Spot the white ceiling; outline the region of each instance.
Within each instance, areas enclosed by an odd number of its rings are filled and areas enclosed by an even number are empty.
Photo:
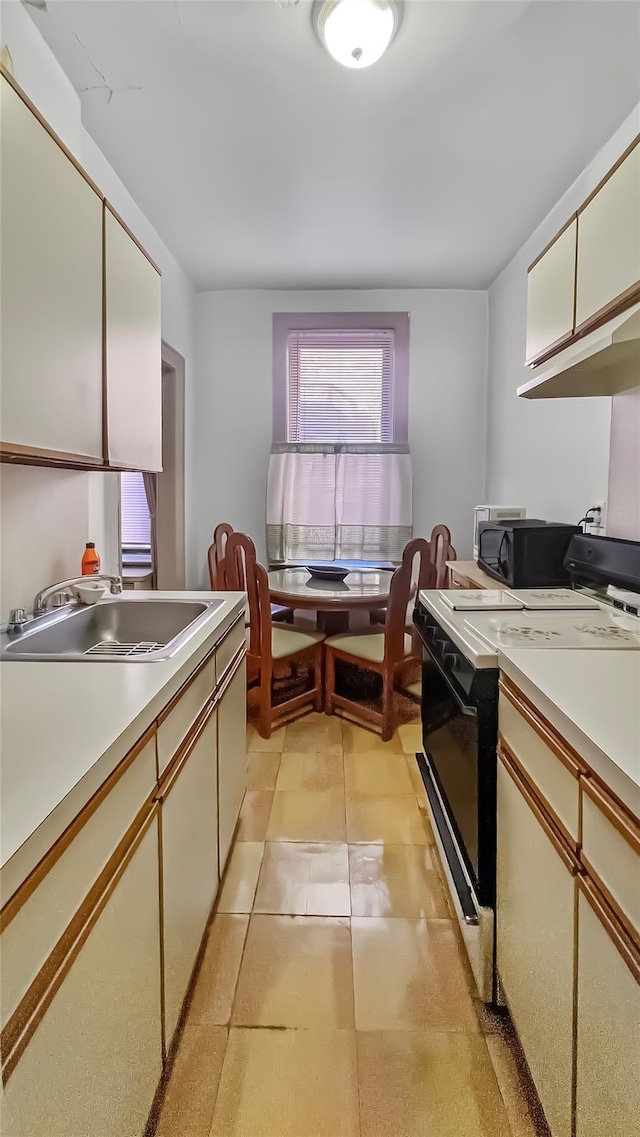
[[[283,8],[268,0],[50,0],[45,11],[28,9],[82,98],[84,123],[153,224],[200,289],[283,288],[486,287],[640,98],[640,6],[637,2],[559,0],[524,3],[519,0],[408,0],[399,34],[380,63],[360,73],[339,67],[321,48],[312,29],[310,0]]]

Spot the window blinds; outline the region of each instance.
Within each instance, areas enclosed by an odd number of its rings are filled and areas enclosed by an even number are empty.
[[[150,547],[151,541],[151,525],[149,511],[142,472],[122,472],[121,477],[121,536],[123,546],[135,546]]]
[[[287,338],[287,442],[388,443],[393,440],[393,419],[394,333],[393,329],[371,329],[292,331]]]

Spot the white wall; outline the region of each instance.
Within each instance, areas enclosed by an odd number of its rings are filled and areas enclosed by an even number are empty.
[[[449,524],[460,555],[470,555],[472,507],[484,497],[487,308],[486,293],[468,291],[394,290],[356,292],[231,291],[199,294],[196,307],[196,363],[198,416],[194,436],[196,450],[194,496],[191,502],[191,582],[203,584],[206,576],[205,554],[214,525],[223,519],[252,534],[264,557],[266,475],[272,435],[272,315],[274,311],[409,311],[411,315],[409,428],[414,471],[415,533],[428,534],[436,522]]]
[[[101,554],[104,571],[115,571],[118,563],[118,475],[5,466],[0,473],[0,536],[2,563],[2,583],[0,595],[0,622],[5,621],[9,607],[30,606],[36,592],[44,585],[80,573],[80,561],[86,540],[94,540]],[[15,77],[53,128],[98,184],[152,255],[162,271],[162,333],[165,340],[185,357],[187,393],[187,436],[193,416],[190,382],[193,370],[193,334],[192,321],[195,292],[186,275],[164,245],[92,139],[82,127],[80,99],[19,0],[2,0],[0,7],[0,42],[10,50]],[[2,382],[10,382],[10,377],[2,376]]]
[[[516,389],[529,377],[524,365],[525,352],[527,267],[602,178],[640,129],[640,105],[597,155],[495,281],[489,291],[489,335],[487,433],[487,488],[490,501],[526,506],[530,516],[570,522],[578,520],[589,506],[607,499],[611,398],[527,401],[516,397]]]

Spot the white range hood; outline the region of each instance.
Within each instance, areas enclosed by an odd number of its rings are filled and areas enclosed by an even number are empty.
[[[530,380],[518,388],[518,396],[530,399],[607,396],[640,386],[640,302],[599,328],[573,343],[546,362],[532,369]]]

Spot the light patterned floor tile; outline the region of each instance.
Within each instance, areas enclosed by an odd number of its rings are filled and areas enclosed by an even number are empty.
[[[349,850],[352,914],[365,917],[448,918],[450,914],[445,893],[430,850],[424,846],[378,844],[374,845],[352,845]]]
[[[233,1025],[341,1029],[353,1028],[353,992],[350,931],[348,919],[254,915],[250,922],[232,1016]]]
[[[246,788],[250,791],[271,790],[275,789],[280,763],[280,753],[265,751],[267,752],[252,752],[248,754],[247,784]]]
[[[449,920],[372,919],[352,917],[352,931],[356,1026],[358,1030],[432,1030],[480,1032],[452,924]]]
[[[404,753],[411,755],[415,755],[416,751],[421,751],[423,747],[422,730],[422,725],[418,723],[403,724],[398,728],[398,732]]]
[[[264,849],[264,842],[236,841],[231,851],[229,861],[227,865],[217,907],[218,913],[251,913]]]
[[[247,747],[248,752],[282,752],[285,734],[285,728],[283,727],[273,731],[269,739],[265,739],[261,737],[253,726],[248,726]]]
[[[415,793],[404,755],[384,752],[357,752],[344,755],[345,787],[347,795],[358,794],[374,794],[378,795]]]
[[[210,1137],[359,1137],[357,1076],[355,1034],[349,1030],[331,1033],[317,1030],[276,1031],[233,1029],[230,1035]]]
[[[407,794],[387,795],[360,794],[346,796],[347,838],[349,844],[358,843],[372,844],[377,843],[426,845],[431,843],[431,830],[425,815],[420,811],[415,796]]]
[[[307,752],[338,755],[342,754],[342,737],[339,719],[321,714],[313,713],[295,721],[286,727],[284,744],[283,749],[288,752],[295,753]]]
[[[345,799],[343,790],[284,792],[277,791],[273,796],[273,804],[267,834],[267,841],[346,842]]]
[[[273,791],[247,791],[242,804],[236,838],[236,842],[261,842],[265,840],[274,795]]]
[[[191,998],[188,1021],[201,1025],[225,1025],[229,1023],[249,921],[248,915],[217,913],[209,929],[207,942],[202,962]]]
[[[346,844],[292,844],[284,842],[267,843],[254,906],[254,912],[326,916],[350,916],[350,895],[348,853]]]
[[[170,1080],[165,1093],[155,1137],[209,1137],[210,1130],[227,1043],[227,1030],[223,1027],[195,1025],[188,1022],[183,1033]]]
[[[357,1037],[362,1137],[505,1137],[509,1137],[509,1124],[484,1039],[480,1036],[458,1034],[378,1031],[374,1033],[358,1033]]]
[[[399,736],[397,731],[389,742],[383,742],[379,734],[342,719],[342,739],[345,754],[358,752],[379,753],[394,753],[399,754],[403,752]]]
[[[344,790],[344,771],[342,754],[326,753],[297,753],[283,752],[276,787],[277,791],[320,791],[334,789]]]

